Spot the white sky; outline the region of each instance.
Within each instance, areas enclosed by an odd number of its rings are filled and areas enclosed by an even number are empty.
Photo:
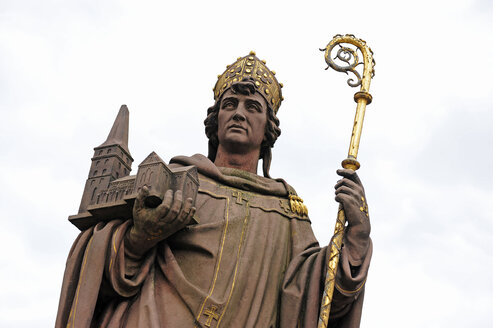
[[[54,324],[66,256],[78,231],[66,219],[77,211],[94,148],[105,140],[121,104],[127,104],[130,110],[130,150],[135,160],[133,170],[153,150],[166,160],[178,154],[207,153],[207,143],[203,126],[206,110],[213,102],[212,86],[227,64],[253,50],[276,72],[286,98],[279,112],[282,134],[274,149],[272,176],[282,177],[295,187],[309,208],[315,234],[325,245],[333,232],[337,205],[333,199],[333,186],[338,178],[334,172],[346,155],[355,106],[344,74],[326,70],[322,49],[335,34],[351,33],[366,40],[374,51],[377,67],[371,89],[374,99],[367,112],[359,156],[362,167],[359,173],[365,185],[371,215],[374,254],[367,284],[361,327],[491,327],[493,302],[493,213],[492,133],[493,112],[493,4],[490,0],[430,1],[265,1],[110,1],[0,0],[0,202],[2,222],[0,232],[0,327],[48,327]]]

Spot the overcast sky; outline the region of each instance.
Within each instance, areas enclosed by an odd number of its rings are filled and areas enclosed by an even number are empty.
[[[309,208],[313,228],[321,244],[327,244],[334,227],[337,205],[333,199],[333,186],[338,179],[335,172],[347,153],[355,107],[345,74],[325,69],[322,49],[335,34],[351,33],[366,40],[375,53],[376,73],[370,90],[375,99],[367,111],[358,159],[362,165],[359,174],[365,186],[370,210],[374,253],[367,284],[361,327],[493,327],[493,246],[493,154],[493,104],[493,2],[489,0],[339,1],[122,1],[0,0],[0,205],[2,210],[0,236],[0,327],[51,327],[54,323],[66,257],[78,230],[67,221],[68,216],[77,212],[94,147],[104,142],[121,104],[127,104],[130,111],[130,148],[135,167],[153,150],[167,161],[177,154],[207,153],[203,122],[208,107],[213,104],[212,86],[228,64],[254,49],[284,85],[284,100],[279,112],[282,134],[274,148],[271,176],[284,178],[295,187]]]

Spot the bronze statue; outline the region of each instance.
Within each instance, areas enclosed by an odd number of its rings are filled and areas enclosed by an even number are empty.
[[[252,52],[234,63],[219,77],[214,89],[215,104],[209,108],[205,122],[209,146],[208,156],[199,155],[174,157],[167,166],[154,152],[140,165],[136,176],[129,176],[132,159],[128,150],[128,110],[123,105],[105,144],[97,147],[78,214],[69,219],[82,230],[69,253],[55,327],[316,327],[325,279],[328,250],[319,246],[313,234],[306,207],[293,188],[283,180],[270,178],[271,149],[281,132],[277,115],[282,99],[282,87],[271,70]],[[348,168],[337,171],[342,177],[335,186],[336,200],[343,205],[348,223],[342,248],[328,327],[359,327],[365,283],[372,251],[368,213],[359,208],[366,205],[364,189],[356,173]],[[263,176],[256,175],[259,159],[262,159]]]

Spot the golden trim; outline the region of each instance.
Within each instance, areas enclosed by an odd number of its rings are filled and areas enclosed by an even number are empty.
[[[83,263],[81,269],[77,288],[75,300],[75,303],[70,312],[67,325],[66,327],[69,328],[71,325],[71,318],[72,320],[72,324],[75,324],[76,309],[77,309],[79,293],[81,284],[81,281],[84,273],[84,269],[86,265],[87,261],[87,255],[88,253],[93,240],[93,236],[92,235],[86,247],[85,253],[84,254]]]
[[[275,212],[286,218],[290,219],[294,219],[311,222],[308,217],[302,217],[296,214],[297,213],[289,214],[284,212],[279,209],[275,208],[268,208],[250,203],[250,207],[263,210],[263,211],[268,212]]]
[[[247,201],[245,210],[246,212],[239,244],[237,254],[235,269],[234,276],[232,284],[230,293],[228,297],[228,299],[220,317],[216,326],[216,328],[218,328],[222,319],[223,318],[225,314],[232,296],[234,289],[237,276],[240,259],[240,254],[243,243],[244,236],[248,225],[248,218],[250,217],[249,204]]]
[[[117,252],[116,247],[116,235],[117,235],[120,228],[120,225],[113,234],[112,239],[112,244],[115,255],[115,257]],[[110,259],[109,270],[110,271],[111,271],[113,259],[113,255]]]
[[[120,228],[119,226],[113,235],[113,249],[115,253],[117,252],[116,247],[116,243],[115,238],[118,233],[118,232]]]
[[[248,191],[238,188],[226,186],[227,185],[220,184],[213,180],[209,178],[203,177],[199,177],[199,179],[214,185],[215,187],[233,191],[237,191],[239,190],[244,192],[254,197],[266,199],[270,199],[278,201],[279,200],[285,200],[289,203],[287,204],[290,208],[290,195],[285,196],[269,196],[261,194],[256,192]],[[259,205],[252,204],[252,198],[250,198],[249,201],[251,203],[251,207],[259,208],[263,209],[267,211],[275,211],[281,214],[290,218],[309,219],[307,217],[303,218],[302,215],[292,211],[294,214],[289,214],[284,212],[280,209],[267,209]],[[308,216],[308,210],[304,204],[301,204],[306,208],[305,215]],[[298,195],[292,195],[296,197],[303,202],[303,201]],[[199,189],[199,193],[200,191],[206,192],[206,189]]]
[[[364,280],[358,288],[353,291],[348,291],[344,289],[338,284],[336,282],[336,288],[341,292],[349,294],[353,294],[358,292],[364,287],[367,278],[364,279]]]
[[[232,187],[222,184],[219,183],[212,179],[204,177],[200,177],[199,180],[203,180],[210,183],[219,188],[221,188],[229,190],[238,190],[249,193],[256,197],[278,200],[279,199],[288,199],[288,195],[284,196],[269,196],[259,193],[252,191],[247,191],[243,189]],[[199,191],[201,190],[200,188]]]
[[[206,193],[216,198],[222,199],[226,199],[226,206],[225,213],[226,221],[221,242],[221,246],[218,259],[216,270],[214,275],[213,282],[211,289],[208,295],[204,300],[202,304],[198,315],[196,319],[198,321],[202,314],[205,304],[212,294],[214,290],[218,275],[222,258],[223,250],[226,237],[229,220],[229,208],[230,200],[228,196],[217,195],[213,193],[208,191],[202,190],[202,192]]]

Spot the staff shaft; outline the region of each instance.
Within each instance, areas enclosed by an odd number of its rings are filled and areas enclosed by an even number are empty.
[[[333,236],[330,243],[326,277],[319,318],[318,328],[327,328],[329,319],[335,285],[335,280],[337,272],[342,245],[346,220],[345,213],[341,204],[339,206],[336,223]],[[364,97],[357,97],[357,93],[354,98],[357,102],[357,106],[348,154],[348,157],[342,162],[342,166],[347,169],[357,170],[360,166],[357,157],[366,107],[368,100]]]
[[[338,71],[345,72],[349,71],[355,74],[358,79],[358,84],[348,79],[348,84],[354,87],[360,85],[360,91],[354,95],[354,99],[357,103],[356,111],[348,153],[348,157],[342,161],[342,166],[347,169],[357,170],[360,166],[357,158],[365,113],[366,109],[366,105],[371,103],[372,97],[369,92],[370,83],[374,73],[373,65],[374,67],[373,53],[363,40],[357,39],[352,35],[336,35],[326,48],[321,50],[325,51],[325,59],[329,66]],[[340,204],[333,236],[329,245],[329,253],[324,291],[322,298],[319,317],[318,328],[327,328],[335,285],[335,280],[337,272],[342,244],[346,219],[343,207]],[[350,66],[341,67],[334,63],[330,54],[335,45],[346,42],[352,44],[358,47],[363,54],[364,60],[363,78],[361,78],[354,68],[357,66],[357,53],[350,48],[342,47],[339,51],[337,57],[348,63]],[[354,58],[354,62],[350,65],[347,57],[340,56],[341,52],[343,54],[351,54]]]

